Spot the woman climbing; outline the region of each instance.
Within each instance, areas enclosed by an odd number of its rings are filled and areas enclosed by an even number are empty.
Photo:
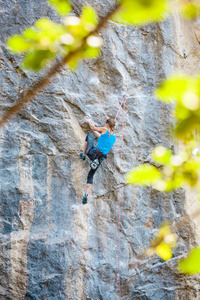
[[[93,182],[93,177],[98,168],[114,144],[116,140],[116,136],[114,135],[113,134],[113,130],[115,126],[115,123],[113,119],[108,119],[105,124],[105,127],[97,127],[92,124],[89,120],[86,120],[86,122],[94,132],[98,139],[98,142],[96,147],[94,147],[94,137],[92,133],[89,133],[86,138],[84,145],[84,148],[82,153],[80,153],[80,158],[85,161],[87,155],[92,162],[90,165],[90,170],[88,174],[87,179],[86,191],[82,200],[82,203],[85,204],[87,203],[87,198],[92,186]]]

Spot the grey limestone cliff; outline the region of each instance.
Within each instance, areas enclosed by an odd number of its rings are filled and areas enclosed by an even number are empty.
[[[160,193],[150,188],[125,186],[125,174],[137,164],[151,161],[150,153],[154,146],[160,143],[173,148],[168,129],[170,118],[170,107],[153,99],[153,92],[158,84],[177,68],[192,73],[199,73],[199,44],[198,25],[182,22],[176,14],[162,24],[153,24],[139,28],[128,27],[111,22],[102,33],[105,43],[100,57],[96,60],[82,62],[74,74],[64,69],[54,77],[50,85],[38,94],[30,105],[3,127],[0,137],[0,244],[0,299],[31,299],[114,300],[119,298],[117,249],[118,231],[118,190],[122,121],[122,111],[118,118],[116,128],[117,142],[95,176],[94,186],[87,205],[83,206],[81,202],[85,186],[89,164],[88,160],[84,162],[79,159],[79,153],[89,129],[83,119],[89,114],[96,125],[103,125],[107,118],[115,116],[124,93],[128,96],[126,105],[124,142],[122,168],[120,245],[121,289],[122,299],[159,300],[164,299],[168,300],[177,299],[189,300],[200,299],[200,284],[197,278],[180,275],[176,268],[177,262],[188,249],[197,242],[193,223],[188,222],[185,227],[179,230],[179,242],[173,258],[167,262],[162,262],[158,257],[145,260],[136,260],[148,245],[150,240],[164,220],[176,221],[186,214],[184,191],[179,191],[168,194]],[[36,76],[28,72],[22,73],[19,68],[20,59],[6,50],[5,43],[7,37],[20,32],[44,15],[54,20],[59,20],[46,1],[32,0],[0,0],[0,95],[1,115],[16,102],[18,95],[36,80]],[[114,4],[110,1],[90,1],[102,17]],[[79,13],[84,1],[73,1],[74,12]]]

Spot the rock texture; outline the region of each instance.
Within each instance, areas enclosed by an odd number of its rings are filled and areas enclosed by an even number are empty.
[[[150,161],[150,153],[154,146],[159,143],[173,147],[168,130],[170,119],[170,108],[154,99],[153,92],[160,81],[174,71],[175,67],[183,68],[183,62],[192,70],[199,71],[199,63],[189,67],[189,50],[192,54],[193,61],[198,62],[199,41],[195,37],[197,30],[193,24],[187,25],[187,32],[192,32],[191,41],[184,48],[188,57],[184,60],[183,39],[188,40],[184,27],[176,15],[162,24],[154,24],[138,28],[132,28],[110,22],[108,27],[101,33],[105,42],[100,59],[87,62],[82,62],[76,72],[71,73],[64,70],[55,76],[48,88],[40,93],[32,103],[2,129],[0,140],[1,150],[0,173],[0,237],[1,241],[0,262],[0,299],[32,299],[113,300],[118,299],[119,290],[118,281],[118,261],[117,257],[118,185],[122,121],[122,112],[119,116],[116,128],[117,141],[115,146],[95,176],[94,186],[87,205],[81,205],[89,165],[88,161],[80,161],[78,155],[89,129],[84,122],[85,115],[90,115],[96,125],[103,125],[107,118],[115,116],[124,92],[128,95],[126,107],[124,144],[122,168],[120,247],[121,287],[122,299],[142,299],[159,300],[185,299],[189,300],[200,299],[198,278],[180,275],[176,268],[177,262],[188,249],[197,242],[193,223],[188,222],[185,227],[179,230],[179,244],[173,258],[167,262],[163,262],[158,258],[139,260],[138,257],[143,251],[156,231],[164,220],[176,221],[186,214],[184,192],[178,191],[167,195],[148,188],[126,186],[124,175],[137,164]],[[27,72],[22,74],[19,68],[19,58],[6,51],[5,44],[7,36],[20,32],[40,17],[47,16],[54,20],[59,19],[47,3],[36,0],[1,0],[0,15],[0,63],[1,67],[0,80],[1,114],[16,101],[18,94],[35,80],[37,76]],[[114,4],[110,1],[96,1],[91,2],[102,16]],[[75,12],[79,13],[83,0],[73,2]],[[180,30],[184,36],[180,40]]]

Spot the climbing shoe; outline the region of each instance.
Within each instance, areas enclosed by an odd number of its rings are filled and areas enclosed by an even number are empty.
[[[82,200],[82,204],[86,204],[87,202],[87,195],[85,193],[84,196]]]
[[[86,158],[86,156],[83,156],[83,152],[82,151],[79,155],[82,160],[85,160]]]

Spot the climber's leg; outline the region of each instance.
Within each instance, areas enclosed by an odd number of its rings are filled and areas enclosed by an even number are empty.
[[[87,179],[86,189],[85,194],[82,200],[82,203],[85,204],[87,203],[87,197],[92,187],[93,183],[93,177],[98,168],[94,170],[91,168],[88,174]]]
[[[96,149],[92,148],[94,146],[94,137],[91,133],[87,135],[86,140],[85,142],[87,142],[87,148],[85,143],[84,147],[87,149],[84,148],[85,152],[91,160],[94,160],[98,153],[97,153]],[[86,190],[84,196],[82,200],[82,203],[85,204],[87,203],[87,198],[90,191],[92,187],[93,181],[93,177],[98,168],[98,166],[95,170],[91,168],[90,169],[90,170],[87,177],[87,181]],[[92,149],[89,152],[88,154],[88,151],[91,147]]]
[[[83,156],[86,156],[85,151],[86,153],[87,148],[87,144],[88,144],[86,140],[84,143],[83,154]]]
[[[90,185],[94,184],[93,183],[93,179],[94,175],[98,168],[98,167],[95,169],[90,168],[90,170],[87,177],[87,185]],[[88,187],[89,191],[91,188],[91,186],[89,189],[89,186]],[[87,192],[87,187],[86,190]]]
[[[87,203],[87,198],[90,191],[92,187],[92,184],[87,184],[86,187],[86,191],[82,200],[82,203],[85,204]]]
[[[86,158],[86,154],[88,154],[87,151],[91,148],[93,147],[94,143],[94,137],[92,133],[91,133],[87,135],[84,143],[83,152],[81,152],[79,156],[80,156],[81,159],[85,160]]]
[[[86,140],[87,144],[87,148],[85,152],[86,154],[89,158],[89,159],[93,161],[95,158],[97,154],[97,153],[96,149],[94,149],[94,135],[91,133],[87,135]]]
[[[88,150],[94,146],[94,137],[92,133],[89,133],[86,137],[85,142],[87,142],[87,146],[85,152],[87,153]],[[84,148],[86,146],[84,143]]]
[[[88,196],[89,193],[92,187],[92,185],[93,184],[87,183],[86,188],[86,192],[84,193]]]

